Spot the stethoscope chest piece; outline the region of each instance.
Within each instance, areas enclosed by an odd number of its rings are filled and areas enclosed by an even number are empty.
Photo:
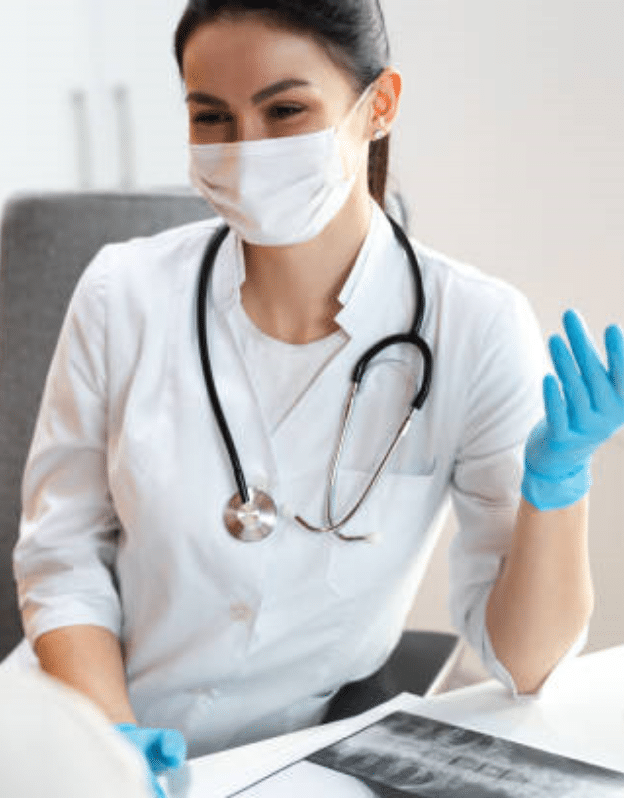
[[[229,533],[238,540],[245,542],[255,542],[260,541],[269,536],[274,530],[277,518],[277,510],[274,502],[270,496],[262,491],[248,487],[249,500],[243,504],[240,494],[236,493],[229,501],[225,507],[224,516],[225,525]]]

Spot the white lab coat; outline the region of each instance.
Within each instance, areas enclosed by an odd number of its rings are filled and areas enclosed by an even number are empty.
[[[538,326],[525,298],[515,288],[415,244],[422,269],[427,303],[422,333],[435,355],[431,393],[379,485],[345,532],[374,534],[375,542],[351,543],[306,531],[292,522],[293,513],[320,523],[329,462],[353,364],[364,349],[383,336],[406,329],[413,313],[414,287],[407,260],[380,208],[376,204],[370,232],[341,298],[345,306],[336,319],[350,338],[274,431],[269,433],[229,324],[244,271],[241,241],[230,233],[217,257],[208,305],[210,347],[216,382],[249,484],[270,489],[281,512],[276,532],[262,543],[241,543],[226,534],[222,520],[223,505],[235,490],[229,461],[207,398],[197,347],[195,305],[199,261],[219,221],[200,221],[147,238],[105,247],[86,269],[72,300],[49,374],[24,479],[22,524],[14,562],[26,633],[31,642],[47,630],[71,624],[99,624],[119,634],[124,644],[130,697],[140,724],[179,728],[194,756],[318,722],[332,694],[344,683],[374,672],[396,644],[440,527],[448,494],[453,499],[460,526],[451,550],[451,611],[456,624],[493,672],[513,688],[510,677],[494,656],[484,627],[485,602],[509,542],[519,498],[523,445],[528,432],[542,415],[541,380],[547,364]],[[366,379],[339,474],[338,509],[348,507],[366,482],[403,416],[422,365],[407,347],[383,353]]]

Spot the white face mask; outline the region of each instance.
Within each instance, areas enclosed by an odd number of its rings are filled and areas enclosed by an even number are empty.
[[[370,92],[370,85],[364,92],[338,128],[334,127],[311,134],[227,143],[190,145],[190,178],[192,183],[224,219],[247,242],[268,246],[284,246],[308,241],[318,235],[343,207],[353,188],[361,164],[368,151],[368,141],[354,152],[345,129],[350,118]]]

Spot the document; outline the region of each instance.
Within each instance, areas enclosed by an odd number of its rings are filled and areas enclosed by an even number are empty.
[[[243,790],[232,794],[240,798],[317,798],[322,795],[337,798],[362,798],[366,796],[436,798],[602,798],[624,797],[624,773],[608,769],[404,711],[395,711],[363,729],[322,749]]]

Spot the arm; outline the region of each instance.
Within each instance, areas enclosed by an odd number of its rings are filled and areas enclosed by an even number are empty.
[[[24,629],[42,663],[43,669],[90,696],[102,706],[102,699],[118,680],[113,677],[121,657],[113,644],[122,622],[122,611],[113,576],[119,525],[108,489],[106,451],[108,376],[106,362],[106,257],[99,254],[81,276],[70,302],[49,370],[22,483],[22,513],[19,539],[12,556]],[[108,707],[117,713],[121,707]]]
[[[53,630],[42,635],[35,641],[35,650],[44,671],[85,695],[101,708],[110,721],[144,757],[149,767],[153,795],[157,798],[166,798],[156,777],[169,768],[181,766],[186,757],[186,744],[182,734],[175,730],[139,728],[130,704],[126,687],[125,674],[120,644],[116,636],[106,628],[90,625],[77,625]]]
[[[523,498],[520,505],[510,550],[504,561],[498,578],[491,592],[487,607],[486,622],[491,641],[498,658],[510,673],[520,693],[532,693],[540,687],[545,678],[568,651],[588,623],[593,606],[593,594],[588,555],[587,499],[583,499],[566,508],[541,512]]]
[[[44,671],[87,696],[102,709],[112,723],[137,723],[128,696],[120,643],[115,635],[107,629],[92,625],[76,625],[56,629],[43,634],[35,641],[35,650]]]
[[[154,794],[165,798],[155,776],[183,761],[187,753],[182,735],[175,730],[138,728],[129,699],[119,635],[122,625],[122,608],[114,573],[119,527],[108,483],[107,449],[109,430],[108,406],[109,394],[106,321],[107,251],[103,250],[82,276],[72,298],[50,369],[23,480],[20,537],[14,553],[14,566],[24,627],[45,671],[94,700],[120,732],[141,751],[150,767]]]
[[[611,436],[624,421],[624,348],[621,331],[615,327],[608,328],[605,337],[609,371],[604,368],[577,315],[569,311],[564,316],[564,323],[576,362],[560,337],[556,336],[550,340],[551,356],[563,389],[562,394],[554,377],[548,375],[544,382],[545,417],[530,434],[525,453],[525,474],[522,486],[523,494],[510,549],[489,597],[486,617],[490,639],[498,657],[513,677],[520,692],[535,692],[586,626],[594,606],[588,554],[587,492],[591,483],[589,473],[591,457],[596,448]]]

